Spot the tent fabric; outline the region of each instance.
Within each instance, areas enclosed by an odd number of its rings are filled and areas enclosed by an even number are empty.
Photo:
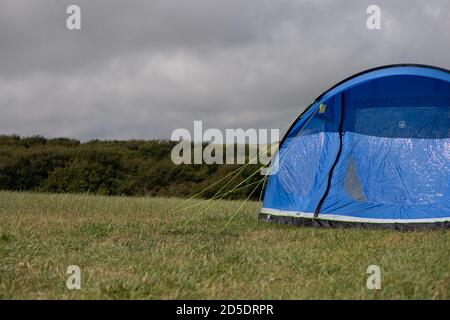
[[[320,96],[293,124],[282,141],[271,167],[273,174],[269,176],[265,187],[261,219],[272,220],[276,217],[292,217],[306,220],[368,224],[411,224],[449,227],[450,221],[450,71],[427,66],[401,65],[383,67],[360,74],[340,83]]]

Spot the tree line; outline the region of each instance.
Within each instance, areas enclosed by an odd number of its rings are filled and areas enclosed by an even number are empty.
[[[171,152],[176,142],[164,140],[92,141],[82,143],[76,139],[62,138],[47,139],[41,136],[23,137],[16,135],[0,135],[0,190],[7,190],[60,193],[86,193],[104,195],[189,197],[209,188],[201,194],[206,198],[212,197],[222,188],[221,194],[235,187],[235,191],[227,194],[224,198],[233,199],[247,198],[259,199],[262,184],[250,195],[263,177],[257,172],[261,165],[193,164],[175,165],[171,160]]]

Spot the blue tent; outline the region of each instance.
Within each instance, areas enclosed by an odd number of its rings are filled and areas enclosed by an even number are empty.
[[[382,227],[398,229],[449,227],[450,221],[450,70],[421,65],[392,65],[369,70],[353,76],[341,82],[322,94],[297,118],[280,143],[279,150],[271,164],[271,174],[264,189],[263,206],[260,215],[261,220],[301,225],[332,226]]]

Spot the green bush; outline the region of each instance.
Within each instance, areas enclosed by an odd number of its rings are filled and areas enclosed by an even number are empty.
[[[0,135],[0,189],[9,190],[53,192],[58,193],[87,193],[107,195],[166,196],[188,197],[208,188],[202,195],[209,198],[219,191],[224,192],[242,183],[237,191],[227,195],[227,198],[242,198],[248,196],[262,176],[257,174],[247,179],[259,166],[250,164],[230,181],[230,177],[223,179],[233,171],[239,169],[241,165],[209,165],[203,164],[193,165],[174,165],[169,157],[175,142],[160,140],[101,141],[95,140],[83,143],[73,139],[64,138],[46,139],[40,136],[26,137]],[[260,190],[256,190],[251,198],[255,199],[259,197]],[[247,189],[240,187],[251,184]]]

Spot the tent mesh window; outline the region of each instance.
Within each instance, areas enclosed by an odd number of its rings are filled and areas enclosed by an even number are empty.
[[[365,197],[358,177],[352,155],[350,155],[345,175],[344,182],[344,189],[345,191],[350,197],[359,202],[363,202],[365,201]]]

